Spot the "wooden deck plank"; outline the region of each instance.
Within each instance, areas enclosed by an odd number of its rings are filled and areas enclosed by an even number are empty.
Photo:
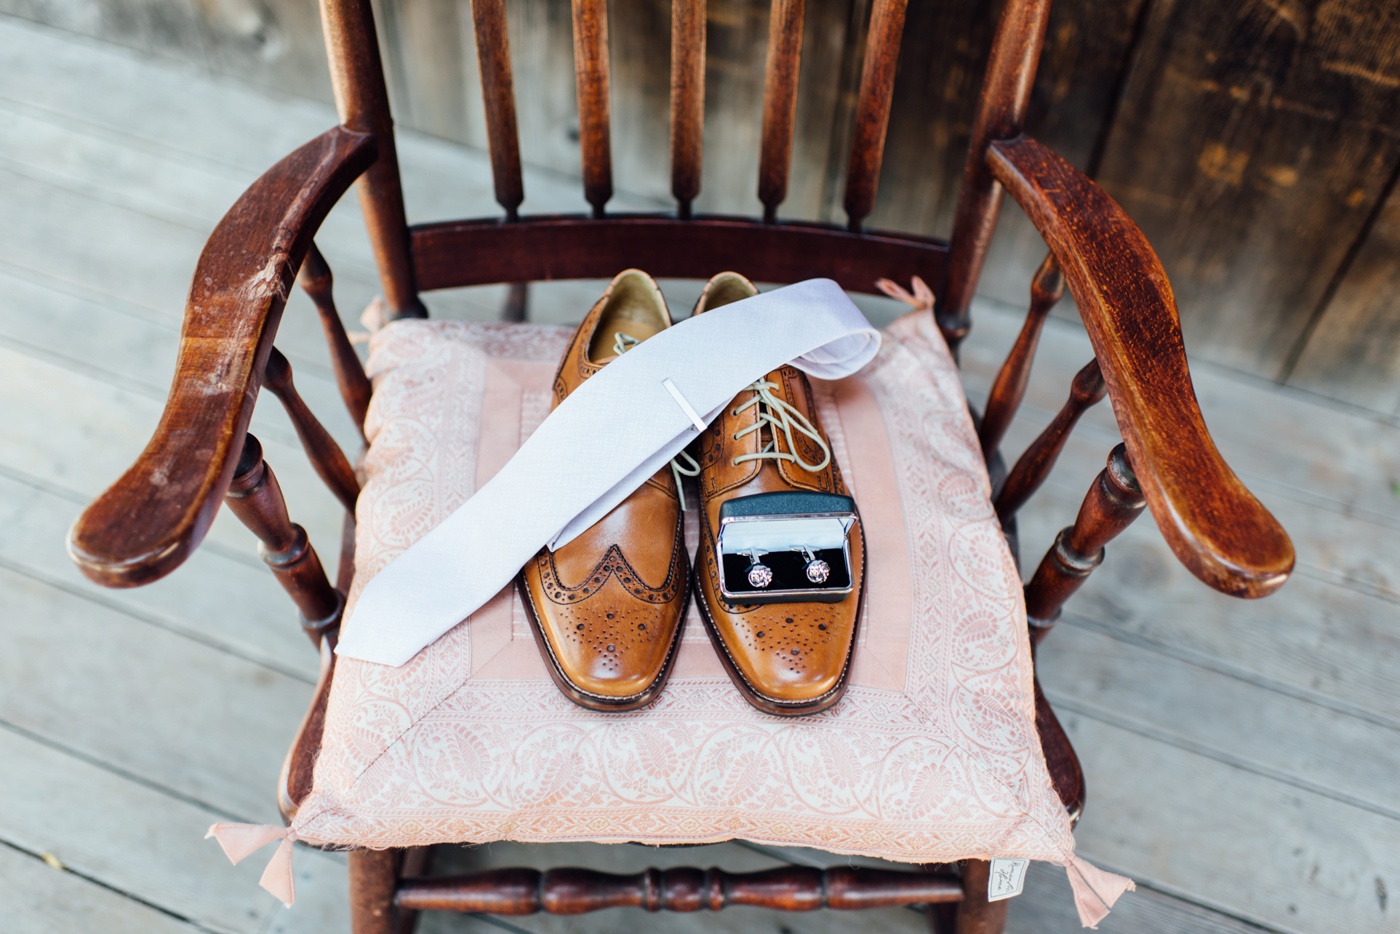
[[[0,465],[15,475],[30,477],[68,492],[94,497],[119,477],[142,451],[159,417],[162,401],[21,353],[0,343],[0,364],[8,378],[0,382],[0,405],[26,416],[12,421],[5,446],[0,447]],[[313,541],[327,556],[337,554],[343,509],[310,469],[298,444],[283,430],[263,431],[263,426],[275,427],[283,416],[270,398],[254,416],[254,428],[287,496],[293,520],[306,527]],[[230,513],[220,510],[208,537],[233,551],[254,555],[255,540]],[[48,392],[34,393],[33,386],[45,386]]]
[[[293,605],[249,547],[240,548],[238,553],[252,560],[238,560],[205,545],[178,572],[143,588],[103,589],[81,577],[63,549],[66,532],[84,502],[35,487],[0,473],[0,566],[129,614],[313,684],[319,671],[319,659],[300,629]]]
[[[116,893],[68,872],[51,868],[37,857],[0,844],[0,877],[5,883],[0,889],[0,914],[8,930],[18,934],[92,934],[95,930],[107,934],[192,934],[199,929],[174,917]]]
[[[0,722],[239,820],[268,823],[278,820],[274,793],[281,760],[313,690],[307,683],[0,567],[0,661]],[[35,802],[35,806],[52,807],[59,802]]]
[[[224,815],[185,801],[9,730],[0,731],[0,841],[28,852],[51,853],[74,872],[210,929],[252,934],[262,931],[280,906],[256,885],[271,848],[232,867],[215,842],[202,839],[208,827]],[[320,875],[343,875],[342,864],[303,847],[295,856],[294,870],[315,888],[322,886]],[[37,801],[55,802],[62,806],[35,808]]]
[[[1066,713],[1061,718],[1081,755],[1089,781],[1089,806],[1075,833],[1080,854],[1099,865],[1138,878],[1157,890],[1184,895],[1207,907],[1284,932],[1394,931],[1396,919],[1388,894],[1400,886],[1400,822],[1204,757],[1083,715]]]
[[[1115,638],[1113,632],[1081,625],[1071,618],[1041,645],[1038,654],[1042,683],[1056,710],[1080,712],[1191,751],[1400,820],[1400,784],[1393,779],[1400,771],[1400,726],[1384,726],[1318,705],[1298,695],[1284,693],[1167,655],[1139,643]]]

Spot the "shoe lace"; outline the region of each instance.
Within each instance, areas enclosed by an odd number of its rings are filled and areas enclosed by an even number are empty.
[[[779,385],[761,378],[745,388],[754,394],[748,400],[731,410],[731,415],[738,417],[745,409],[757,406],[758,414],[754,423],[734,433],[732,437],[735,442],[767,425],[770,430],[770,439],[759,452],[735,456],[730,462],[735,466],[752,460],[767,460],[790,461],[809,472],[815,473],[822,470],[831,462],[831,452],[829,446],[809,419],[800,411],[774,393]],[[824,452],[819,464],[808,463],[797,454],[793,434],[794,430],[810,439]],[[786,450],[779,449],[776,438],[780,434],[786,440]]]
[[[699,463],[687,452],[682,449],[669,463],[673,476],[681,508],[683,512],[688,510],[683,484],[683,477],[697,477],[701,471]],[[619,331],[614,333],[613,353],[619,356],[640,344],[641,340],[623,332]]]

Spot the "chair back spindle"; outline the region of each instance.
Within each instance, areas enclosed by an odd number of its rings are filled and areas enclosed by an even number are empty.
[[[572,15],[580,142],[585,198],[592,207],[593,217],[603,217],[606,203],[613,195],[610,147],[609,114],[609,55],[606,0],[572,0]]]
[[[1005,528],[1021,507],[1040,487],[1048,476],[1074,427],[1083,412],[1103,399],[1107,390],[1096,358],[1082,368],[1073,379],[1069,397],[1055,417],[1015,463],[995,501],[996,514]]]
[[[850,231],[860,231],[864,219],[873,211],[884,148],[907,4],[907,0],[875,0],[867,37],[847,174],[844,204]]]
[[[704,80],[706,54],[706,0],[672,0],[670,104],[671,109],[670,144],[672,194],[676,199],[678,217],[691,217],[691,204],[700,191],[703,147]]]
[[[1045,35],[1051,0],[1006,0],[1000,15],[974,121],[957,204],[945,278],[935,313],[940,329],[954,353],[970,328],[969,308],[993,234],[1003,194],[985,161],[990,143],[1018,135],[1023,125]]]
[[[504,209],[508,220],[515,221],[524,196],[508,32],[503,0],[472,0],[472,13],[495,195],[498,202]]]
[[[1129,462],[1125,445],[1120,443],[1110,453],[1106,466],[1096,479],[1085,498],[1073,525],[1061,531],[1024,590],[1032,639],[1037,644],[1055,623],[1066,600],[1078,590],[1104,558],[1106,544],[1126,529],[1143,510],[1145,499]]]
[[[805,0],[773,0],[771,6],[765,75],[763,117],[761,136],[758,196],[763,206],[764,223],[775,224],[777,208],[786,198],[795,128],[795,117],[805,14]]]
[[[298,283],[311,299],[318,313],[330,353],[334,376],[343,401],[363,440],[364,425],[372,390],[372,385],[347,334],[334,302],[332,272],[313,241],[298,273]]]
[[[322,635],[338,625],[344,605],[343,595],[332,586],[314,549],[310,544],[304,529],[290,520],[280,486],[263,457],[261,446],[256,437],[248,432],[233,477],[224,499],[237,518],[258,537],[260,555],[297,606],[304,630],[318,648]]]
[[[264,385],[282,402],[314,470],[349,513],[353,515],[360,488],[352,467],[339,445],[311,411],[295,388],[290,361],[274,346],[264,369]]]
[[[992,385],[979,430],[979,439],[985,460],[989,465],[996,455],[1005,432],[1023,400],[1040,334],[1049,313],[1064,295],[1065,282],[1051,253],[1044,260],[1033,277],[1030,291],[1031,299],[1023,327]]]
[[[376,160],[357,182],[360,203],[384,290],[389,317],[426,317],[427,312],[417,293],[388,98],[376,34],[371,0],[321,0],[320,7],[334,92],[341,123],[348,129],[372,135],[376,145]]]

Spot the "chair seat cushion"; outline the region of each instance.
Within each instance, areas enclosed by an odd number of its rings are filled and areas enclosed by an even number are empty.
[[[865,522],[868,554],[867,592],[848,693],[824,713],[800,718],[776,718],[753,709],[731,685],[692,603],[672,677],[654,705],[634,713],[598,713],[575,706],[557,690],[540,656],[516,591],[510,587],[399,669],[343,657],[334,673],[312,790],[302,801],[292,828],[299,838],[321,844],[381,847],[502,840],[699,843],[736,839],[917,862],[1011,855],[1067,863],[1073,850],[1069,819],[1051,784],[1036,732],[1030,651],[1019,575],[989,503],[989,484],[955,365],[926,312],[895,321],[876,360],[854,377],[835,383],[812,381],[821,420]],[[367,425],[366,483],[357,509],[355,601],[362,584],[488,481],[549,412],[552,377],[571,331],[540,326],[404,320],[375,333],[369,366],[375,389]]]

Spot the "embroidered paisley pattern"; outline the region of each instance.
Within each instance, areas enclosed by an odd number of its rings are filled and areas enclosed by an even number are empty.
[[[814,397],[866,522],[870,585],[849,691],[840,704],[818,715],[790,720],[763,715],[743,701],[720,669],[692,605],[672,679],[653,707],[629,714],[594,713],[572,704],[556,690],[532,645],[510,637],[519,601],[510,591],[496,597],[498,630],[462,623],[399,669],[341,658],[335,674],[313,786],[293,826],[300,839],[319,844],[383,847],[455,842],[587,840],[698,843],[737,838],[924,863],[994,855],[1066,861],[1073,848],[1068,818],[1051,785],[1035,732],[1030,656],[1019,576],[994,520],[988,483],[955,365],[925,313],[896,321],[877,359],[853,379],[876,408],[849,408],[851,394],[814,384]],[[568,329],[401,320],[375,335],[369,368],[376,382],[364,487],[358,510],[356,597],[363,582],[475,490],[480,463],[502,459],[481,449],[482,400],[501,376],[492,361],[511,360],[522,411],[491,411],[489,418],[519,418],[522,439],[539,421],[528,400],[549,392]],[[598,566],[612,576],[628,573],[624,562],[608,557]],[[700,525],[688,516],[685,535],[694,551]]]

